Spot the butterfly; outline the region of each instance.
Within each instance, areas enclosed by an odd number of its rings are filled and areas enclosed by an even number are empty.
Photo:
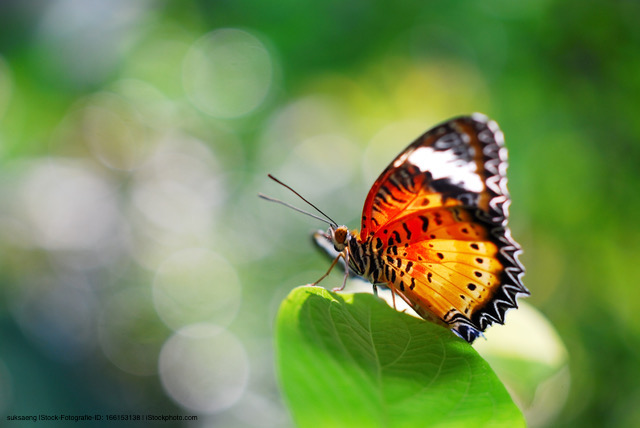
[[[517,297],[530,294],[522,282],[525,267],[517,260],[522,248],[513,240],[507,223],[510,199],[506,184],[507,155],[503,135],[496,122],[477,113],[451,119],[432,128],[418,138],[396,157],[375,181],[365,199],[359,232],[339,225],[329,218],[330,229],[314,233],[316,243],[329,252],[337,255],[329,270],[320,280],[326,277],[338,260],[343,258],[347,276],[351,272],[370,281],[374,286],[383,285],[405,301],[422,318],[445,326],[471,344],[493,323],[504,324],[506,310],[517,308]]]

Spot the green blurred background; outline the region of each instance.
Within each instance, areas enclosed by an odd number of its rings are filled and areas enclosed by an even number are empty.
[[[202,1],[3,0],[0,4],[0,418],[15,414],[198,414],[197,427],[284,427],[293,425],[277,389],[273,358],[273,321],[280,302],[294,286],[316,280],[329,264],[311,245],[308,233],[322,224],[255,198],[258,191],[289,200],[289,195],[265,177],[268,171],[285,180],[340,222],[356,228],[365,194],[377,175],[397,153],[425,129],[452,116],[480,110],[500,122],[510,153],[511,224],[514,237],[523,245],[530,302],[549,318],[568,349],[568,368],[562,368],[564,382],[541,385],[528,418],[531,426],[629,427],[640,422],[640,318],[638,314],[640,266],[640,3],[635,1],[488,0],[484,1]],[[336,273],[325,286],[340,284]]]

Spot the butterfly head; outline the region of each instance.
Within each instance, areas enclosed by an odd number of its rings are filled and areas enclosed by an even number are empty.
[[[338,253],[342,253],[348,245],[351,235],[347,227],[345,226],[336,226],[332,225],[326,232],[319,230],[313,234],[314,242],[332,257],[336,257]]]
[[[349,229],[345,226],[336,226],[338,227],[331,226],[327,232],[327,236],[331,241],[336,251],[341,252],[344,250],[347,245],[348,240],[349,236]]]

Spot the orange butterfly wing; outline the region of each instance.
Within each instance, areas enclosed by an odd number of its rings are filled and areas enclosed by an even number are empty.
[[[405,300],[422,317],[447,325],[470,343],[492,323],[503,323],[506,310],[517,307],[516,296],[529,293],[520,280],[525,270],[516,257],[522,251],[512,238],[507,227],[509,196],[506,186],[506,153],[501,132],[496,124],[480,114],[450,120],[428,131],[405,149],[383,172],[373,185],[364,204],[359,244],[364,248],[369,248],[383,261],[379,272],[373,273],[374,280],[385,282]]]

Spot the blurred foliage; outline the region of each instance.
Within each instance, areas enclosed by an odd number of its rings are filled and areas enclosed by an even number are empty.
[[[272,171],[338,220],[356,228],[365,193],[381,169],[419,133],[446,118],[478,110],[497,120],[505,133],[510,156],[511,225],[514,237],[522,244],[531,303],[547,316],[568,348],[568,365],[558,373],[560,382],[541,384],[533,400],[538,406],[530,426],[631,426],[638,420],[640,320],[637,316],[639,260],[640,110],[640,3],[632,1],[576,1],[544,0],[316,2],[204,1],[4,1],[0,10],[0,416],[25,413],[181,413],[201,415],[197,426],[284,426],[292,424],[276,388],[273,359],[273,321],[280,302],[292,288],[321,276],[328,264],[309,244],[310,220],[255,198],[258,191],[288,198],[264,178]]]

